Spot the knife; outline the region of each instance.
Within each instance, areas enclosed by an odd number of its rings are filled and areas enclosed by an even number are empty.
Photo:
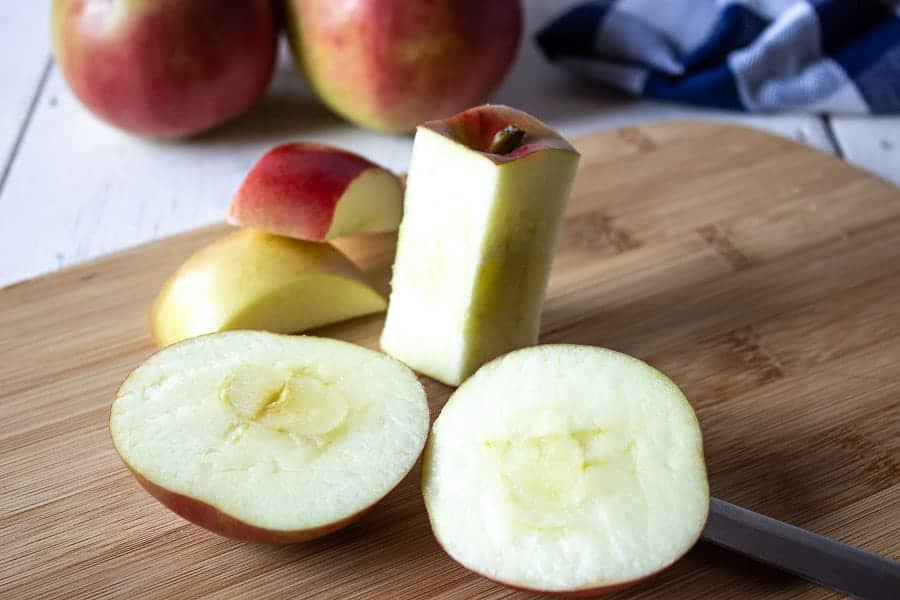
[[[900,563],[881,556],[745,509],[716,498],[711,498],[709,516],[702,537],[709,542],[796,575],[822,586],[865,600],[900,600]]]

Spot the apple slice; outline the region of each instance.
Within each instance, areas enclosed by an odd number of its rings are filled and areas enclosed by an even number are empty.
[[[342,236],[397,230],[402,214],[403,188],[400,179],[392,173],[356,154],[334,147],[308,143],[284,144],[270,150],[255,164],[242,183],[229,209],[228,220],[232,224],[250,227],[276,234],[312,241],[323,241]]]
[[[453,393],[435,422],[423,458],[422,483],[425,502],[435,536],[447,552],[465,567],[503,584],[533,591],[588,595],[624,588],[669,566],[695,544],[707,519],[709,493],[699,425],[691,406],[677,387],[664,375],[635,358],[600,348],[571,345],[546,345],[515,351],[484,366]]]
[[[192,336],[232,329],[260,329],[283,333],[292,333],[385,310],[386,300],[367,284],[363,275],[352,262],[331,245],[306,242],[242,228],[207,246],[188,259],[165,285],[156,301],[151,316],[151,331],[158,344],[164,346]]]
[[[481,106],[442,121],[433,121],[420,126],[416,132],[405,198],[405,212],[400,229],[389,308],[381,340],[382,348],[417,370],[450,385],[457,385],[486,361],[511,350],[536,343],[543,300],[562,215],[580,155],[570,144],[534,117],[506,106]]]
[[[175,513],[220,535],[256,542],[290,543],[322,536],[352,522],[395,487],[411,469],[422,450],[428,430],[429,414],[424,390],[414,374],[400,362],[378,352],[341,341],[315,337],[279,335],[263,332],[236,331],[196,337],[161,350],[132,372],[119,389],[111,410],[110,429],[116,450],[143,487]]]

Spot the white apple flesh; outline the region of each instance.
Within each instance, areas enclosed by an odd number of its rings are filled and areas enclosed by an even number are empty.
[[[409,171],[387,318],[381,340],[382,348],[417,370],[447,384],[457,385],[486,361],[511,350],[536,343],[549,270],[558,235],[559,225],[579,158],[572,146],[540,121],[520,111],[502,106],[485,106],[472,109],[444,121],[428,122],[417,129]],[[501,140],[505,128],[512,126],[520,137]]]
[[[192,338],[161,350],[134,371],[121,386],[111,410],[110,430],[116,450],[144,487],[175,512],[221,535],[260,542],[287,543],[320,536],[352,521],[393,489],[415,464],[426,439],[429,417],[424,390],[412,371],[387,355],[344,342],[322,338],[278,335],[265,332],[235,331]]]
[[[541,592],[591,594],[623,588],[664,569],[689,550],[698,538],[708,516],[709,494],[700,429],[692,408],[678,388],[661,373],[637,359],[605,349],[570,345],[547,345],[515,351],[484,366],[454,392],[434,424],[423,458],[423,494],[433,530],[442,547],[463,566],[509,586]]]

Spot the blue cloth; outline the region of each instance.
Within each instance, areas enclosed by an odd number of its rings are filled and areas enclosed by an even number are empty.
[[[742,111],[805,111],[821,113],[900,113],[900,7],[898,0],[596,0],[573,5],[538,32],[536,41],[548,59],[569,71],[639,96]]]

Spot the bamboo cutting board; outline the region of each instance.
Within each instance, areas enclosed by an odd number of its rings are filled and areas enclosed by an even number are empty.
[[[554,267],[544,316],[542,341],[604,345],[643,358],[670,375],[690,397],[703,427],[712,493],[724,499],[898,559],[900,543],[900,191],[833,158],[767,134],[720,124],[671,123],[615,131],[576,140],[583,157]],[[266,547],[221,539],[171,514],[140,489],[114,454],[107,431],[108,410],[119,382],[154,350],[147,332],[147,312],[162,282],[190,253],[226,231],[221,225],[161,241],[0,290],[0,598],[226,598],[273,597],[403,599],[527,598],[465,571],[440,550],[431,535],[418,489],[418,468],[367,517],[342,532],[314,542],[286,547]],[[829,593],[701,542],[669,571],[615,598],[825,598]],[[386,292],[393,246],[391,236],[347,240],[340,244]],[[374,347],[383,321],[378,315],[317,331]],[[425,380],[434,417],[446,399],[450,388]]]

